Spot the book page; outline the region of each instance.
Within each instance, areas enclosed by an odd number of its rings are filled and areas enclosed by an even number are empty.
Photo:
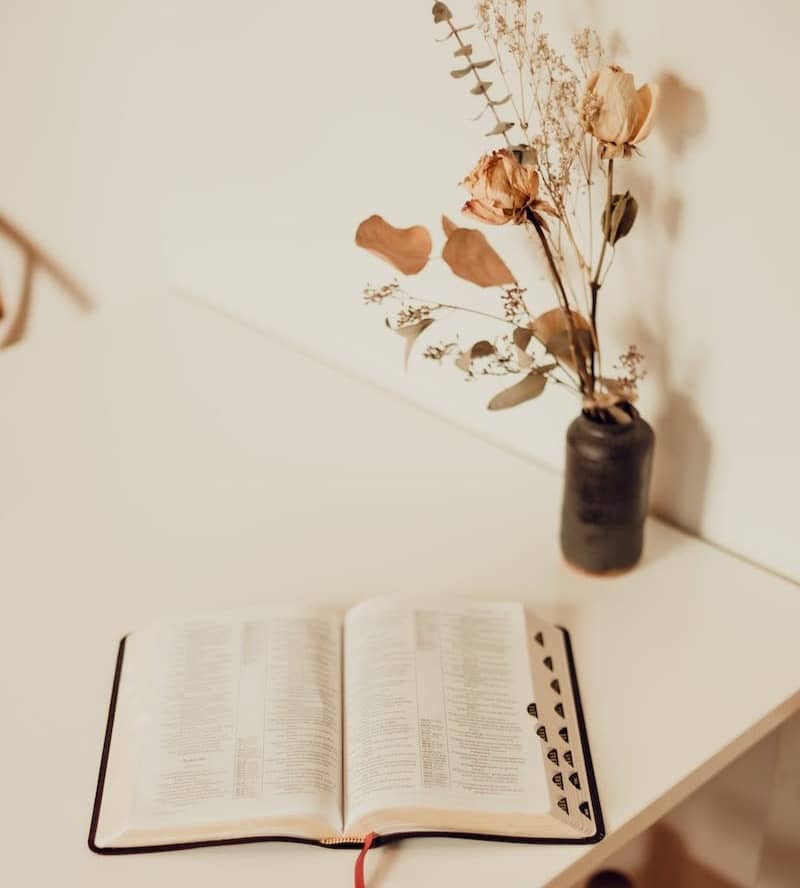
[[[151,668],[144,694],[144,723],[130,829],[134,830],[276,818],[312,818],[329,824],[328,834],[341,830],[341,626],[338,618],[299,608],[208,616],[146,630]]]
[[[345,621],[344,663],[345,695],[345,831],[369,814],[386,808],[531,814],[547,812],[550,805],[542,754],[526,708],[533,699],[524,610],[518,602],[462,602],[440,607],[377,599],[350,610]]]

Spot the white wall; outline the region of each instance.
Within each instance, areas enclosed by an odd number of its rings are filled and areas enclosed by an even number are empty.
[[[351,247],[354,224],[375,209],[400,223],[437,223],[439,211],[457,212],[462,196],[455,184],[489,142],[469,120],[476,102],[450,77],[448,48],[436,44],[427,1],[396,3],[347,0],[338,4],[127,0],[4,0],[0,7],[0,209],[38,236],[87,282],[99,300],[128,298],[169,281],[192,289],[556,467],[560,464],[564,426],[577,408],[561,391],[507,415],[488,415],[483,408],[492,388],[463,384],[455,371],[415,364],[407,377],[400,368],[400,343],[382,329],[380,312],[360,306],[360,286],[387,277],[381,264]],[[625,165],[643,207],[637,230],[622,246],[600,311],[611,346],[637,340],[650,359],[642,409],[659,431],[655,505],[660,513],[780,572],[799,578],[794,345],[800,310],[793,278],[797,198],[792,36],[800,25],[800,6],[769,0],[739,20],[723,2],[551,1],[541,3],[554,35],[573,24],[592,22],[610,36],[619,60],[643,78],[660,78],[667,88],[661,128],[645,145],[646,158]],[[541,268],[513,230],[492,233],[542,308],[551,304]],[[492,297],[442,275],[424,295],[490,302]],[[451,4],[468,16],[470,4]]]

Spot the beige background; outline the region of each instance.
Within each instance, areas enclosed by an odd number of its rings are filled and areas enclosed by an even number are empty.
[[[560,391],[507,415],[488,415],[483,408],[494,387],[463,383],[456,372],[416,362],[403,374],[400,342],[382,329],[382,314],[359,304],[362,284],[388,278],[383,266],[351,246],[356,221],[377,209],[399,225],[423,221],[435,228],[440,211],[456,213],[463,197],[455,184],[489,142],[469,119],[478,109],[464,87],[447,76],[451,61],[447,47],[435,44],[428,2],[200,2],[196,0],[4,0],[0,5],[0,210],[50,249],[85,283],[98,302],[136,299],[144,290],[186,287],[550,465],[560,466],[564,427],[577,408]],[[587,21],[611,36],[618,62],[665,87],[662,125],[644,146],[646,157],[626,165],[627,182],[643,204],[638,228],[622,246],[600,310],[607,337],[618,349],[635,340],[650,359],[642,409],[657,427],[659,445],[654,499],[656,510],[711,540],[799,580],[795,331],[800,317],[795,280],[797,185],[794,44],[800,17],[797,4],[768,0],[743,16],[725,2],[556,1],[540,3],[555,36]],[[501,230],[492,238],[530,288],[532,303],[549,308],[550,294],[517,231]],[[49,308],[59,319],[48,335],[68,335],[73,309],[46,283],[37,297],[33,327],[45,327]],[[414,292],[481,302],[494,298],[435,274]],[[5,247],[0,253],[0,286],[12,304],[22,265]],[[475,495],[493,479],[474,478]]]

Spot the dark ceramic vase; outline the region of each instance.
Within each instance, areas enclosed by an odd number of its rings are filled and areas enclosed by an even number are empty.
[[[566,560],[576,568],[595,574],[622,572],[634,566],[640,558],[643,545],[644,522],[647,510],[654,445],[654,432],[633,407],[626,407],[632,422],[623,424],[602,423],[584,413],[574,420],[567,431],[566,462],[561,530],[561,547]]]

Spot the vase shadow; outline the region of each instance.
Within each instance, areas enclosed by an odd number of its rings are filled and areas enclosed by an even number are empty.
[[[692,142],[702,136],[707,126],[706,102],[702,92],[684,82],[674,71],[665,70],[656,79],[660,89],[657,125],[653,136],[660,135],[666,153],[657,176],[643,173],[641,165],[626,167],[626,186],[631,188],[645,209],[650,229],[643,250],[645,261],[630,275],[629,286],[647,296],[644,307],[630,318],[623,328],[629,342],[636,342],[647,359],[648,377],[646,384],[655,383],[655,410],[650,420],[656,434],[651,500],[651,514],[696,535],[702,526],[713,448],[711,435],[691,395],[699,387],[705,374],[705,355],[700,351],[681,357],[680,367],[676,367],[671,345],[680,332],[671,312],[670,287],[673,261],[679,249],[683,224],[684,202],[680,188],[681,175],[680,162]]]
[[[656,449],[652,487],[653,514],[692,533],[698,533],[702,527],[712,450],[712,442],[706,426],[691,401],[683,392],[668,392],[654,423],[658,443]]]

